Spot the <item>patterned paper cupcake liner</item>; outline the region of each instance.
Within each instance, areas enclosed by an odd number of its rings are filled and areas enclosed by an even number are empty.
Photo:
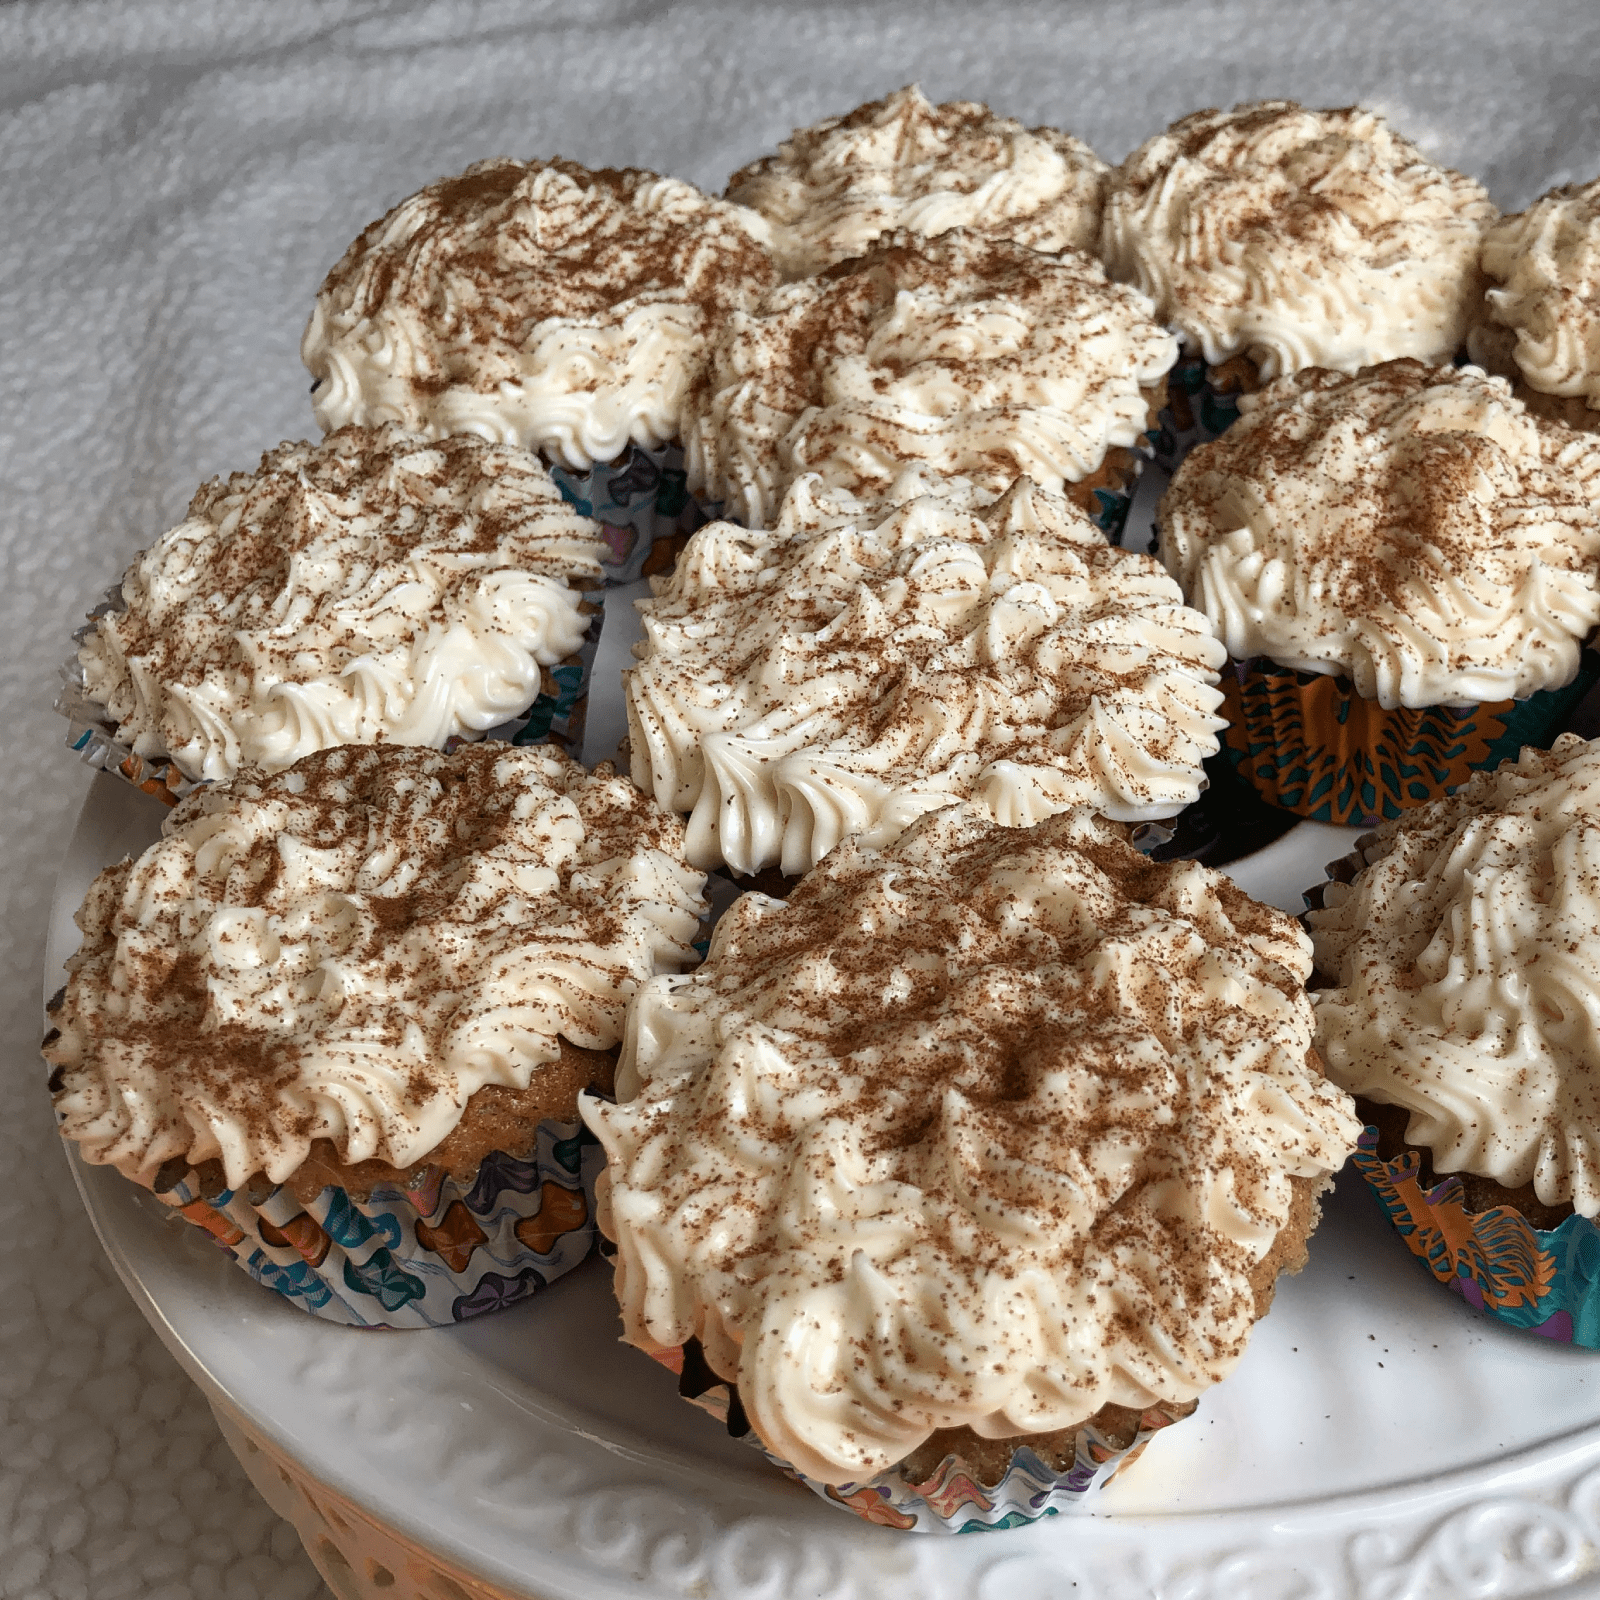
[[[699,505],[687,491],[682,449],[675,444],[652,450],[632,444],[622,456],[579,473],[560,463],[549,463],[550,474],[566,500],[581,514],[599,521],[605,549],[601,557],[607,584],[621,584],[670,571],[693,530],[715,517],[720,507]]]
[[[1408,1148],[1388,1162],[1378,1156],[1379,1130],[1370,1124],[1364,1130],[1352,1162],[1371,1187],[1388,1217],[1413,1254],[1436,1279],[1475,1307],[1509,1326],[1564,1343],[1600,1350],[1600,1229],[1594,1220],[1574,1214],[1549,1231],[1538,1230],[1513,1206],[1497,1206],[1481,1212],[1469,1211],[1461,1179],[1451,1175],[1424,1188],[1420,1153]]]
[[[834,1486],[814,1481],[765,1448],[747,1421],[735,1387],[714,1375],[695,1341],[685,1346],[655,1354],[655,1359],[679,1376],[679,1393],[723,1424],[731,1435],[751,1444],[789,1476],[823,1499],[867,1521],[896,1529],[955,1534],[996,1531],[1022,1526],[1083,1507],[1095,1492],[1140,1456],[1152,1437],[1195,1409],[1155,1407],[1143,1413],[1133,1441],[1118,1446],[1088,1423],[1078,1428],[1073,1466],[1058,1471],[1027,1446],[1017,1448],[997,1485],[983,1485],[959,1456],[948,1455],[926,1480],[914,1481],[899,1469],[891,1469],[863,1483]]]
[[[1194,447],[1219,437],[1237,419],[1239,396],[1261,387],[1255,364],[1243,355],[1213,367],[1199,356],[1183,356],[1167,375],[1167,399],[1159,414],[1159,424],[1151,438],[1155,463],[1172,473]]]
[[[1438,707],[1387,710],[1359,696],[1345,678],[1299,671],[1259,658],[1231,663],[1223,675],[1224,746],[1238,774],[1268,803],[1313,821],[1366,827],[1450,792],[1476,770],[1496,767],[1528,746],[1547,749],[1600,678],[1600,657],[1585,649],[1576,679],[1560,689],[1541,691],[1524,700],[1510,700],[1466,708]]]
[[[113,774],[172,807],[206,782],[186,777],[168,756],[143,757],[118,736],[116,724],[105,707],[89,695],[77,649],[58,671],[61,683],[54,709],[68,720],[67,744],[90,767]],[[603,619],[604,589],[583,591],[581,606],[592,618],[579,650],[553,666],[542,669],[540,694],[525,712],[488,730],[484,737],[524,745],[554,743],[576,758],[581,754],[590,679]],[[75,646],[81,645],[99,617],[126,609],[119,584],[90,612],[88,621],[72,635]],[[445,747],[451,750],[468,741],[453,737]]]
[[[495,1152],[484,1158],[471,1182],[459,1182],[436,1168],[425,1168],[420,1182],[408,1188],[378,1186],[363,1200],[338,1187],[326,1187],[307,1205],[285,1184],[258,1196],[225,1189],[207,1194],[192,1170],[156,1195],[174,1214],[209,1234],[251,1277],[313,1316],[349,1326],[400,1329],[448,1326],[510,1306],[581,1264],[595,1249],[594,1188],[604,1160],[600,1146],[580,1122],[541,1121],[531,1158]]]
[[[1064,496],[1083,510],[1113,545],[1120,542],[1148,451],[1114,447],[1108,451],[1100,467],[1081,482],[1064,484]]]

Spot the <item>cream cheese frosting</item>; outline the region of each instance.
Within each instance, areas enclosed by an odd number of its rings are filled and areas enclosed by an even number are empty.
[[[773,252],[787,277],[806,277],[866,250],[882,235],[898,228],[925,238],[959,227],[978,229],[1044,251],[1096,248],[1107,166],[1082,140],[1050,127],[1027,128],[977,102],[930,103],[918,85],[910,85],[846,114],[797,131],[772,154],[738,171],[728,185],[727,198],[757,210],[773,224]]]
[[[701,969],[644,984],[630,1009],[613,1106],[585,1097],[581,1111],[607,1151],[597,1219],[618,1246],[614,1272],[626,1340],[654,1353],[697,1338],[770,1451],[825,1484],[859,1482],[899,1461],[937,1429],[964,1426],[992,1439],[1073,1427],[1109,1403],[1138,1407],[1193,1398],[1234,1366],[1260,1309],[1250,1281],[1290,1219],[1295,1179],[1317,1184],[1343,1163],[1360,1130],[1346,1096],[1322,1078],[1311,1054],[1310,943],[1292,918],[1253,902],[1219,873],[1190,862],[1156,865],[1129,848],[1115,827],[1081,809],[1018,832],[963,806],[927,818],[883,851],[845,843],[784,902],[748,893],[720,921]]]
[[[1485,234],[1481,258],[1482,269],[1495,284],[1487,290],[1485,309],[1491,322],[1515,335],[1511,356],[1530,387],[1548,394],[1582,397],[1591,410],[1600,411],[1600,178],[1589,183],[1556,188],[1523,212],[1503,218]]]
[[[583,1048],[606,1049],[620,1039],[626,1001],[651,975],[691,963],[704,879],[682,861],[682,827],[604,765],[591,774],[553,750],[474,744],[449,755],[384,746],[322,751],[279,775],[250,774],[197,791],[166,820],[161,841],[97,877],[77,918],[83,935],[47,1045],[61,1130],[87,1157],[148,1185],[166,1160],[221,1160],[230,1189],[259,1174],[281,1183],[304,1161],[315,1139],[330,1139],[346,1164],[376,1158],[401,1168],[426,1156],[457,1123],[471,1094],[489,1084],[525,1089],[542,1064],[559,1059],[558,1035]]]
[[[1570,1202],[1581,1216],[1600,1215],[1600,746],[1566,733],[1546,752],[1526,748],[1517,763],[1475,775],[1454,794],[1388,822],[1363,842],[1366,865],[1350,884],[1326,884],[1323,910],[1308,913],[1319,973],[1336,985],[1315,994],[1319,1044],[1331,1077],[1353,1092],[1409,1110],[1407,1142],[1430,1149],[1436,1171],[1477,1173],[1512,1189],[1531,1183],[1540,1202]]]
[[[806,871],[847,835],[884,846],[922,813],[972,797],[1000,822],[1017,827],[1083,803],[1123,820],[1170,817],[1201,793],[1203,760],[1216,752],[1223,648],[1153,558],[1113,548],[1076,507],[1023,481],[981,513],[932,494],[862,516],[802,479],[775,534],[715,522],[699,530],[653,600],[640,602],[645,633],[625,682],[633,778],[666,808],[687,813],[689,859],[750,874],[775,863],[790,875]]]
[[[1191,114],[1133,152],[1111,176],[1104,214],[1101,251],[1113,275],[1138,285],[1209,363],[1246,353],[1266,380],[1313,365],[1345,371],[1399,357],[1446,361],[1461,347],[1484,287],[1477,263],[1481,235],[1499,214],[1479,183],[1431,161],[1376,114],[1358,107],[1311,111],[1291,101],[1268,101]]]
[[[1160,504],[1160,553],[1191,604],[1205,613],[1237,660],[1260,656],[1303,671],[1347,674],[1361,696],[1386,708],[1496,702],[1567,684],[1578,670],[1582,641],[1600,620],[1600,441],[1534,417],[1500,380],[1473,368],[1431,367],[1407,359],[1347,377],[1321,368],[1291,375],[1240,401],[1240,418],[1226,434],[1187,457]]]
[[[775,282],[766,221],[753,211],[707,196],[685,182],[637,169],[590,171],[570,161],[483,161],[416,193],[366,229],[326,277],[302,341],[301,356],[315,379],[314,408],[322,428],[393,421],[433,437],[463,432],[543,450],[575,471],[616,458],[631,441],[652,449],[676,438],[684,392],[703,364],[706,339],[731,311]]]
[[[1108,281],[1098,261],[1074,250],[1052,256],[963,228],[924,241],[903,230],[885,236],[870,252],[819,277],[785,285],[731,316],[712,348],[709,370],[686,402],[683,439],[690,487],[749,527],[767,527],[793,478],[808,471],[864,497],[880,496],[907,465],[920,462],[936,473],[969,478],[995,498],[1023,473],[1053,492],[1093,474],[1112,447],[1137,445],[1149,426],[1146,387],[1157,383],[1177,358],[1177,340],[1152,320],[1152,306],[1139,292]]]
[[[265,455],[257,472],[214,480],[198,490],[186,518],[135,560],[121,584],[122,609],[99,617],[78,653],[86,692],[118,725],[118,736],[144,757],[168,755],[191,780],[223,780],[246,763],[277,771],[315,750],[346,742],[443,746],[452,736],[474,736],[528,708],[540,693],[541,670],[578,650],[590,622],[578,587],[600,586],[599,527],[567,506],[542,464],[532,453],[464,436],[431,442],[392,427],[341,429],[319,445],[288,442]]]

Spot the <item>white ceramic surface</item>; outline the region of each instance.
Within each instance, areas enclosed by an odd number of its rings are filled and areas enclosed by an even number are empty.
[[[1286,1281],[1236,1374],[1101,1496],[1097,1511],[979,1540],[905,1536],[861,1524],[787,1481],[676,1396],[671,1375],[617,1342],[606,1269],[597,1260],[531,1301],[458,1330],[371,1334],[320,1323],[249,1281],[228,1259],[113,1172],[77,1165],[76,1176],[105,1248],[147,1317],[214,1402],[297,1470],[452,1567],[508,1594],[756,1599],[832,1596],[1058,1600],[1063,1594],[1316,1597],[1523,1596],[1583,1592],[1600,1569],[1600,1358],[1503,1329],[1438,1289],[1395,1240],[1357,1181],[1340,1183],[1302,1276]],[[47,967],[54,974],[76,938],[69,915],[96,869],[154,836],[162,808],[104,775],[96,779],[60,875]],[[1287,908],[1349,839],[1349,831],[1303,826],[1234,869],[1244,887]]]

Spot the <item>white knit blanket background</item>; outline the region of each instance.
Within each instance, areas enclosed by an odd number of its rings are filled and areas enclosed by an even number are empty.
[[[1376,106],[1434,156],[1480,176],[1503,207],[1520,207],[1550,183],[1600,174],[1600,7],[1587,0],[1352,0],[1348,3],[915,4],[659,4],[644,0],[376,4],[195,0],[171,3],[0,5],[0,690],[6,715],[0,831],[0,944],[5,970],[0,1211],[0,1600],[297,1600],[325,1592],[289,1528],[268,1512],[226,1450],[201,1399],[139,1316],[101,1255],[58,1149],[38,1056],[42,949],[53,874],[90,775],[65,749],[50,704],[70,631],[137,550],[178,519],[203,478],[253,465],[264,448],[314,430],[297,342],[319,279],[363,225],[418,186],[484,156],[563,154],[591,165],[645,165],[719,190],[731,171],[801,125],[918,78],[933,98],[974,97],[1022,119],[1070,128],[1111,161],[1185,111],[1270,95]]]

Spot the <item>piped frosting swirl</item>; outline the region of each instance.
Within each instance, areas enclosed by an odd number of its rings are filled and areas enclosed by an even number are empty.
[[[1313,365],[1347,371],[1401,356],[1446,361],[1460,349],[1484,288],[1476,261],[1483,229],[1499,214],[1479,183],[1430,161],[1373,112],[1356,107],[1315,111],[1284,100],[1193,113],[1133,152],[1111,175],[1104,216],[1101,251],[1113,275],[1140,286],[1158,310],[1212,364],[1247,353],[1266,380]]]
[[[57,1068],[60,1129],[87,1156],[148,1185],[168,1159],[221,1160],[230,1188],[259,1175],[280,1183],[326,1138],[346,1164],[374,1158],[401,1168],[425,1157],[458,1122],[469,1097],[484,1084],[524,1089],[541,1064],[559,1059],[557,1038],[603,1050],[620,1039],[626,1000],[645,979],[690,964],[704,877],[682,861],[682,826],[604,765],[591,775],[558,752],[496,745],[469,745],[450,755],[388,746],[324,751],[273,777],[251,774],[197,791],[165,821],[162,840],[97,877],[77,918],[83,935],[44,1054]]]
[[[1315,994],[1319,1044],[1331,1077],[1351,1091],[1410,1111],[1406,1140],[1431,1151],[1436,1171],[1474,1173],[1514,1189],[1529,1183],[1547,1206],[1569,1201],[1581,1216],[1600,1216],[1600,745],[1566,734],[1547,752],[1525,749],[1516,764],[1476,774],[1456,793],[1385,823],[1362,845],[1366,865],[1350,884],[1326,884],[1323,910],[1308,913],[1319,973],[1334,985]]]
[[[752,527],[768,527],[790,482],[809,471],[864,498],[881,497],[906,465],[921,462],[940,475],[967,477],[997,498],[1019,474],[1054,492],[1095,472],[1111,448],[1138,445],[1149,425],[1149,396],[1140,390],[1159,381],[1177,357],[1177,341],[1153,320],[1149,302],[1138,292],[1108,281],[1098,262],[1076,250],[1050,255],[962,228],[924,241],[905,231],[887,235],[870,251],[815,278],[780,286],[748,310],[736,310],[714,343],[708,374],[687,400],[683,435],[690,489],[723,503],[727,515]]]
[[[637,169],[591,171],[566,160],[527,162],[502,159],[481,162],[410,197],[364,231],[324,281],[302,341],[301,356],[315,379],[315,415],[323,428],[394,421],[433,437],[463,432],[545,451],[576,471],[619,456],[630,441],[653,449],[677,437],[683,395],[703,364],[706,339],[730,312],[777,281],[759,214],[705,195],[685,182]]]
[[[1208,616],[1236,660],[1259,656],[1305,671],[1346,674],[1361,696],[1388,708],[1495,702],[1561,686],[1576,676],[1583,638],[1600,622],[1600,441],[1533,416],[1502,380],[1478,371],[1396,360],[1349,377],[1318,368],[1293,374],[1240,401],[1240,419],[1226,434],[1187,457],[1160,504],[1160,553],[1192,604]]]
[[[1202,792],[1202,761],[1215,752],[1223,648],[1154,559],[1113,548],[1077,508],[1022,481],[983,512],[932,494],[870,513],[802,478],[774,534],[717,522],[700,529],[653,600],[641,602],[645,633],[625,682],[634,780],[668,808],[687,813],[690,860],[752,873],[774,863],[790,874],[806,871],[847,835],[884,846],[922,813],[971,797],[1003,824],[1023,827],[1074,805],[1091,804],[1122,820],[1170,817]]]
[[[1190,1400],[1233,1368],[1261,1307],[1251,1281],[1291,1218],[1297,1181],[1314,1186],[1343,1163],[1360,1130],[1346,1097],[1322,1078],[1311,1053],[1310,943],[1291,918],[1251,901],[1219,873],[1192,863],[1154,864],[1131,849],[1114,826],[1079,810],[1017,832],[961,806],[924,819],[887,849],[844,844],[783,903],[747,893],[718,924],[706,963],[689,977],[651,980],[631,1006],[613,1106],[585,1098],[582,1112],[607,1150],[598,1221],[618,1245],[614,1273],[626,1340],[654,1352],[697,1338],[713,1371],[735,1381],[747,1415],[769,1450],[826,1484],[858,1482],[899,1461],[937,1429],[964,1426],[993,1439],[1071,1427],[1106,1405]]]
[[[1591,411],[1600,412],[1600,178],[1589,183],[1555,189],[1523,212],[1503,218],[1485,234],[1481,259],[1483,270],[1494,283],[1485,296],[1488,319],[1515,335],[1511,357],[1532,389],[1559,396],[1582,396]]]
[[[599,527],[566,504],[540,461],[529,452],[462,436],[434,442],[390,428],[343,428],[318,445],[289,442],[264,455],[259,470],[212,481],[197,491],[186,518],[136,559],[121,584],[124,609],[100,617],[78,653],[88,696],[103,706],[137,754],[170,756],[192,780],[222,780],[246,764],[277,771],[315,750],[349,742],[443,746],[451,736],[474,736],[528,708],[540,692],[541,670],[577,650],[589,625],[577,586],[599,587]]]
[[[931,103],[915,84],[796,133],[771,154],[735,173],[726,197],[761,212],[773,225],[773,251],[787,277],[812,276],[839,261],[862,254],[884,234],[897,229],[928,238],[958,227],[970,228],[1045,251],[1096,248],[1107,167],[1082,140],[1050,127],[1028,129],[976,102]]]

